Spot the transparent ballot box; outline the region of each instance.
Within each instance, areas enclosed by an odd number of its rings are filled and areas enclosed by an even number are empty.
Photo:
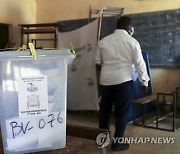
[[[0,53],[0,113],[1,131],[3,143],[4,153],[11,154],[16,154],[33,152],[64,148],[66,144],[66,113],[67,79],[67,65],[72,62],[73,56],[68,48],[67,50],[43,50],[37,51],[37,58],[35,61],[30,55],[30,51],[6,51]]]

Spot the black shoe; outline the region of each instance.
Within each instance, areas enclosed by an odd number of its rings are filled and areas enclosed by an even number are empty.
[[[111,149],[112,151],[116,151],[127,150],[129,148],[129,144],[125,143],[120,143],[122,144],[113,144],[111,145]]]

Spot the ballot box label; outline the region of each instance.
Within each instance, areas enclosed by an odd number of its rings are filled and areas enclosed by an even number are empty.
[[[15,117],[11,119],[6,120],[6,133],[7,139],[6,137],[7,146],[7,150],[10,151],[21,151],[23,147],[24,149],[26,146],[26,149],[39,148],[51,147],[53,143],[57,143],[61,141],[62,139],[65,140],[65,120],[64,122],[65,116],[65,112],[63,111],[61,112],[55,112],[48,114],[48,116],[25,118],[21,118]]]
[[[33,77],[22,77],[18,78],[18,99],[19,113],[19,117],[21,118],[39,116],[43,116],[48,115],[48,95],[47,76],[37,76]]]

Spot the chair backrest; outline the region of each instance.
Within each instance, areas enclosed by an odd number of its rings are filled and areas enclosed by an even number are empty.
[[[180,87],[176,87],[176,102],[177,108],[180,108]]]

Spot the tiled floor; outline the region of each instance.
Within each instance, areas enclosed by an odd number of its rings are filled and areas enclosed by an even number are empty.
[[[126,137],[130,137],[141,138],[149,137],[151,139],[156,138],[163,139],[167,137],[169,138],[169,139],[174,137],[176,141],[172,144],[173,143],[162,143],[162,140],[160,140],[160,143],[149,143],[151,142],[143,143],[134,143],[130,144],[130,148],[128,150],[117,152],[112,152],[110,148],[110,146],[108,146],[107,150],[107,154],[119,154],[117,153],[126,154],[180,154],[180,130],[176,129],[176,131],[174,132],[164,131],[155,129],[147,128],[136,126],[130,123],[127,127],[125,134]],[[97,128],[98,124],[98,115],[96,114],[87,112],[87,114],[84,113],[70,112],[67,117],[67,123],[72,124],[84,126],[95,127]],[[79,154],[100,154],[100,150],[97,146],[96,142],[94,141],[89,141],[87,146],[78,153]],[[112,123],[111,128],[112,133],[114,132],[114,128]]]

